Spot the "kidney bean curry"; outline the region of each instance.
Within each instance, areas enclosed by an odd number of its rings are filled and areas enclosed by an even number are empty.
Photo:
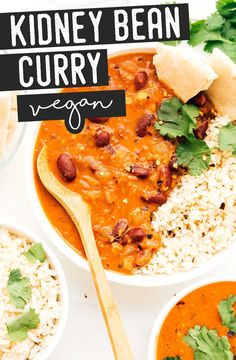
[[[93,229],[100,255],[105,268],[129,274],[135,273],[137,269],[148,263],[161,245],[158,233],[154,232],[151,221],[153,211],[165,203],[171,190],[175,185],[178,179],[178,175],[175,157],[175,144],[168,139],[161,137],[154,127],[157,111],[163,99],[172,97],[173,93],[158,81],[155,68],[152,62],[154,53],[149,52],[131,53],[109,58],[109,86],[63,90],[67,91],[84,91],[124,89],[126,93],[126,105],[127,115],[123,117],[86,119],[85,129],[79,134],[72,134],[67,131],[63,121],[50,121],[42,122],[36,143],[34,160],[36,185],[39,198],[47,216],[55,228],[68,243],[84,257],[84,252],[78,232],[66,212],[46,190],[41,183],[36,172],[36,163],[37,157],[43,145],[47,144],[49,164],[53,172],[64,185],[81,195],[91,208]],[[201,108],[203,116],[199,119],[199,138],[204,135],[208,122],[204,114],[208,111],[209,103],[204,94],[199,94],[195,100]]]
[[[229,359],[235,359],[236,355],[236,319],[235,315],[236,305],[236,282],[218,282],[201,287],[182,298],[172,309],[167,316],[162,326],[157,341],[156,360],[166,360],[170,359],[177,360],[212,359],[219,360]]]

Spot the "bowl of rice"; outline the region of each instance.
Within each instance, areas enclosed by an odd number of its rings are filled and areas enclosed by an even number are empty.
[[[68,292],[66,279],[62,268],[58,260],[52,250],[39,238],[28,230],[5,223],[0,223],[0,273],[1,279],[0,284],[0,358],[4,360],[17,359],[17,360],[34,359],[47,360],[61,339],[66,323],[68,308]]]

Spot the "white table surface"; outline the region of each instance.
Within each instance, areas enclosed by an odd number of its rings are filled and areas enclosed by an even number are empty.
[[[62,264],[65,271],[69,286],[69,315],[66,330],[59,346],[49,360],[59,360],[63,359],[74,360],[108,360],[113,359],[112,353],[105,327],[91,279],[90,274],[82,270],[73,264],[53,247],[43,230],[39,225],[35,217],[30,204],[27,192],[24,169],[25,149],[23,142],[18,152],[8,165],[0,173],[0,223],[5,220],[14,224],[19,224],[28,228],[36,233],[51,245]],[[161,288],[131,288],[115,284],[111,285],[116,300],[137,360],[146,360],[147,354],[148,342],[153,323],[159,311],[166,302],[173,297],[175,293],[187,285],[186,283],[181,285]],[[38,1],[18,0],[10,0],[6,1],[0,0],[0,12],[40,10],[47,9],[74,8],[100,5],[98,1],[80,0],[42,0]],[[214,0],[189,0],[192,17],[203,17],[208,14],[214,9]],[[208,276],[224,274],[232,274],[235,270],[235,254],[232,254],[231,258]],[[154,4],[154,1],[138,1],[132,1],[133,4]],[[115,5],[131,4],[128,0],[117,3]],[[110,1],[105,3],[111,6],[115,3]]]

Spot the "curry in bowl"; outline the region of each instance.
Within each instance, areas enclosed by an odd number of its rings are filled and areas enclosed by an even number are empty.
[[[236,318],[235,314],[236,296],[236,282],[219,282],[206,285],[193,291],[176,303],[165,319],[158,336],[157,343],[156,360],[191,360],[196,359],[213,360],[231,360],[235,359],[236,353]]]
[[[206,93],[201,91],[196,94],[196,80],[194,89],[189,89],[188,94],[196,95],[185,102],[175,95],[178,90],[161,81],[161,64],[156,64],[154,51],[129,52],[109,58],[109,85],[104,87],[76,88],[63,91],[126,90],[126,117],[94,118],[86,119],[85,127],[81,134],[72,134],[67,131],[63,121],[48,121],[42,122],[36,141],[34,157],[35,180],[38,197],[47,216],[53,226],[66,242],[80,255],[85,256],[79,234],[66,212],[46,190],[40,182],[36,168],[37,157],[43,146],[47,145],[48,160],[51,169],[56,176],[65,186],[81,195],[91,208],[93,230],[104,268],[127,274],[141,273],[146,274],[169,273],[187,271],[205,261],[226,247],[231,240],[231,232],[225,241],[221,241],[220,245],[214,243],[219,240],[214,235],[214,228],[205,228],[198,236],[208,243],[201,247],[195,235],[196,220],[192,219],[191,212],[215,217],[214,211],[222,217],[222,227],[229,221],[225,214],[233,215],[228,206],[230,194],[218,184],[221,202],[212,204],[212,196],[208,190],[210,179],[222,171],[223,162],[221,152],[217,153],[220,160],[210,157],[211,150],[207,142],[207,134],[210,145],[216,137],[214,126],[222,125],[222,119],[215,123],[216,112]],[[208,65],[211,79],[215,76],[213,71]],[[202,192],[208,194],[202,203]],[[211,221],[204,221],[206,225],[212,226]],[[209,136],[210,127],[214,130]],[[201,189],[202,183],[207,188]],[[190,232],[187,237],[184,232]],[[234,158],[230,155],[233,164]],[[179,217],[176,222],[176,213]],[[229,192],[234,190],[230,187]]]

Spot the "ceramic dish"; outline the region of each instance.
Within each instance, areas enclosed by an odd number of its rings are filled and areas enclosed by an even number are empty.
[[[29,230],[24,228],[20,226],[12,225],[7,222],[1,221],[0,227],[5,229],[9,231],[10,233],[15,234],[30,241],[33,244],[38,243],[42,243],[46,256],[46,258],[50,264],[52,269],[56,272],[58,278],[60,289],[61,298],[60,299],[61,307],[60,314],[60,318],[56,326],[55,333],[52,337],[49,342],[34,358],[37,359],[44,360],[48,359],[59,343],[62,337],[65,327],[67,319],[68,311],[68,292],[67,283],[63,269],[59,261],[54,253],[48,245],[36,235]]]
[[[162,309],[156,319],[153,326],[150,338],[148,350],[148,355],[147,360],[157,360],[157,345],[158,337],[162,328],[164,322],[170,312],[179,301],[183,300],[183,298],[196,290],[208,285],[225,282],[236,282],[236,278],[232,276],[219,276],[199,281],[187,287],[181,291],[168,302]],[[184,323],[183,319],[180,315],[176,320],[180,323]],[[179,355],[183,356],[183,354],[173,354],[174,357]],[[202,326],[207,324],[200,323],[202,324],[194,324]],[[210,318],[209,309],[208,310],[207,316]],[[173,343],[173,338],[171,337],[172,340],[169,342]],[[173,329],[176,327],[173,323]],[[218,311],[216,307],[215,312]],[[215,318],[214,314],[212,317]],[[223,333],[222,335],[227,335]],[[214,293],[212,290],[212,294]],[[222,326],[221,331],[222,333]],[[229,294],[232,295],[234,294]],[[220,322],[220,317],[219,320]]]
[[[76,252],[66,243],[48,219],[42,207],[36,191],[35,183],[34,179],[33,162],[34,149],[40,124],[31,124],[31,125],[27,133],[27,148],[26,169],[27,186],[32,206],[36,214],[37,219],[46,232],[48,237],[61,252],[80,267],[88,271],[89,269],[88,265],[85,259]],[[188,271],[170,274],[146,275],[143,274],[127,275],[113,271],[107,271],[108,279],[115,282],[132,286],[150,287],[155,286],[162,286],[180,283],[196,278],[212,270],[228,258],[232,253],[236,247],[235,242],[226,249],[215,255],[209,260],[199,266]],[[136,52],[149,52],[154,50],[152,49],[140,49],[112,54],[112,57],[125,53]]]

